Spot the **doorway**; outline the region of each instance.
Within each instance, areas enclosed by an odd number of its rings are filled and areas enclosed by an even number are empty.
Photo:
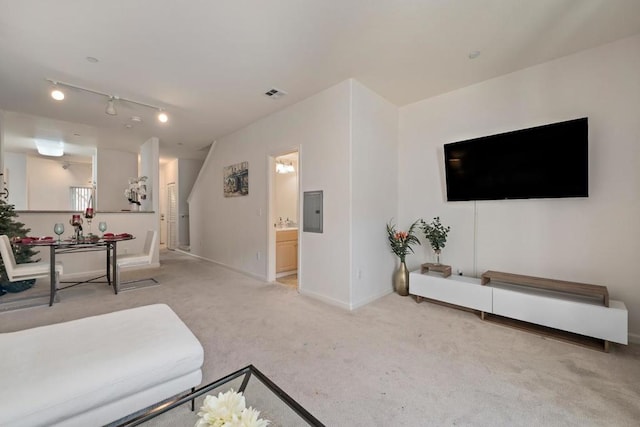
[[[171,250],[175,250],[178,246],[177,237],[177,206],[176,183],[169,183],[167,186],[168,209],[168,213],[167,232],[168,236],[167,243],[167,248]]]
[[[270,178],[271,183],[270,190],[270,225],[273,231],[269,233],[270,241],[271,264],[269,268],[271,279],[286,286],[298,289],[299,285],[299,243],[300,239],[299,230],[299,181],[300,171],[299,152],[296,150],[270,157]]]

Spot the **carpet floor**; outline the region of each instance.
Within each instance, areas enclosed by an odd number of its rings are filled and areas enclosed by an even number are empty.
[[[604,353],[482,321],[475,314],[425,302],[418,304],[411,298],[390,294],[351,313],[300,294],[288,286],[263,282],[211,263],[178,253],[162,251],[160,268],[123,275],[123,280],[154,276],[160,286],[143,287],[116,295],[104,283],[80,286],[59,292],[60,301],[52,307],[41,306],[0,313],[0,332],[14,331],[154,303],[166,303],[181,317],[203,344],[205,352],[204,383],[210,382],[249,364],[254,365],[328,426],[605,426],[638,426],[640,418],[640,345],[612,345],[611,353]]]

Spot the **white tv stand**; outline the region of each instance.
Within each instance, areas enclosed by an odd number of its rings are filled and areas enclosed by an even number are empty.
[[[545,279],[490,271],[485,273],[481,279],[459,276],[443,277],[435,273],[422,274],[418,271],[410,272],[409,293],[416,296],[418,302],[424,298],[478,311],[484,320],[511,319],[601,340],[606,352],[610,341],[626,345],[628,341],[628,314],[625,304],[619,301],[609,300],[606,287]]]

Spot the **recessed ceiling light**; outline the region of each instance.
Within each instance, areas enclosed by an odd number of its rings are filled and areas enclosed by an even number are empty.
[[[140,123],[142,122],[142,118],[138,116],[131,116],[130,119],[132,122]]]
[[[163,111],[161,109],[157,117],[160,122],[162,123],[166,123],[168,120],[168,115]]]
[[[87,61],[91,63],[96,63],[100,61],[96,58],[91,56],[87,56],[86,59]]]
[[[133,126],[132,124],[128,123],[127,123],[123,126],[127,129],[131,129]]]
[[[470,59],[474,59],[478,57],[479,56],[481,52],[477,50],[473,50],[475,51],[471,51],[468,55],[469,60]]]
[[[79,133],[73,133],[74,136],[79,137],[82,135]]]

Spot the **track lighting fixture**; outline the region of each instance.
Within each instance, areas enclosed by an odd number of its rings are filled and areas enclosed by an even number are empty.
[[[157,116],[158,120],[162,123],[168,122],[168,114],[160,107],[145,103],[113,95],[92,89],[49,79],[45,79],[54,85],[54,88],[51,93],[51,96],[58,101],[65,99],[65,94],[57,86],[61,86],[91,93],[109,98],[106,106],[105,113],[109,115],[116,116],[117,112],[115,104],[117,100],[119,103],[126,102],[153,109],[159,112]]]
[[[117,113],[114,103],[115,99],[112,95],[112,97],[110,97],[108,102],[107,104],[106,111],[105,109],[106,114],[114,116],[118,114]]]

